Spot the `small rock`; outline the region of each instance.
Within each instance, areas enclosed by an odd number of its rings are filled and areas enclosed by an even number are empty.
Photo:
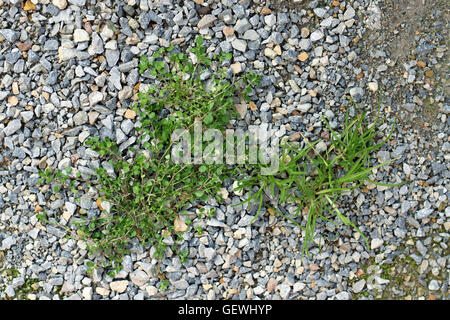
[[[232,41],[232,47],[236,50],[243,52],[245,52],[247,48],[247,43],[245,41],[238,39],[236,39]]]
[[[313,106],[309,103],[303,103],[305,104],[301,104],[296,108],[303,113],[307,113],[311,108]]]
[[[366,283],[366,280],[362,279],[362,280],[355,282],[352,287],[354,293],[358,293],[362,291]]]
[[[147,292],[149,296],[155,296],[157,294],[158,290],[155,286],[149,286],[147,287],[146,288],[146,292]]]
[[[130,274],[130,279],[136,286],[141,287],[145,285],[149,280],[149,278],[147,274],[144,271],[140,270],[136,270]]]
[[[174,221],[174,231],[177,232],[185,232],[188,228],[187,224],[179,217],[176,217]]]
[[[313,10],[316,15],[320,18],[323,18],[327,12],[327,10],[319,7],[317,8],[316,8]]]
[[[135,111],[131,109],[127,109],[124,114],[124,118],[133,120],[136,116],[136,112]]]
[[[324,36],[323,32],[320,30],[315,30],[315,31],[311,33],[310,40],[313,42],[315,42],[322,39]]]
[[[13,95],[11,96],[9,96],[7,100],[10,105],[12,106],[16,106],[18,103],[19,102],[17,97]]]
[[[354,87],[350,89],[349,92],[352,98],[353,98],[358,101],[361,99],[364,94],[364,90],[362,88],[358,87]]]
[[[321,141],[315,145],[315,150],[316,148],[317,152],[322,153],[326,151],[327,150],[327,146],[325,142],[323,141]]]
[[[276,16],[273,14],[269,14],[264,17],[264,21],[267,26],[272,27],[276,24]]]
[[[377,92],[378,90],[378,84],[375,82],[370,82],[367,84],[370,91],[371,90],[373,92]]]
[[[119,101],[123,102],[126,99],[130,98],[132,95],[132,88],[128,86],[126,86],[120,91],[119,91],[118,95]]]
[[[11,29],[0,29],[0,34],[8,41],[12,43],[14,43],[18,38],[18,33]]]
[[[247,112],[247,108],[248,108],[247,104],[243,104],[243,103],[241,104],[237,104],[235,105],[237,113],[239,114],[242,119],[244,119]]]
[[[352,19],[355,15],[356,13],[354,9],[353,9],[350,5],[344,13],[344,19],[347,20]]]
[[[267,15],[271,14],[271,9],[267,7],[263,7],[260,12],[260,15]]]
[[[299,43],[299,48],[302,50],[307,51],[311,49],[311,40],[307,39],[301,39]]]
[[[377,154],[377,156],[379,163],[383,163],[388,161],[392,158],[390,158],[390,154],[389,151],[379,151]]]
[[[220,188],[218,192],[218,193],[224,200],[228,199],[229,193],[226,188]]]
[[[89,96],[89,102],[91,107],[95,106],[97,104],[102,101],[104,97],[102,92],[97,91],[93,91]]]
[[[179,290],[185,290],[189,287],[189,283],[186,280],[182,279],[181,280],[175,281],[173,284],[174,287]]]
[[[339,293],[334,297],[338,300],[350,300],[350,294],[347,292],[344,291]]]
[[[254,30],[247,30],[242,37],[243,39],[251,41],[255,41],[259,39],[260,37],[260,35]]]
[[[289,294],[291,290],[291,288],[288,284],[284,283],[278,287],[279,289],[281,298],[285,300],[288,299]]]
[[[242,70],[242,66],[239,62],[235,62],[237,63],[231,64],[231,67],[230,65],[233,74],[237,74],[241,72]]]
[[[73,36],[74,42],[76,43],[89,41],[90,39],[88,32],[83,29],[75,29]]]
[[[245,32],[251,28],[251,24],[249,23],[248,19],[244,18],[245,19],[239,19],[236,23],[234,27],[235,31],[240,34],[244,33]]]
[[[66,61],[78,56],[79,53],[77,49],[62,47],[61,45],[58,50],[58,57],[60,62]]]
[[[272,278],[270,278],[267,283],[267,292],[271,293],[274,289],[275,291],[276,285],[277,287],[278,281],[276,279]]]
[[[223,28],[223,33],[227,38],[233,36],[234,32],[234,29],[231,27],[226,26],[226,27]]]
[[[416,214],[416,219],[423,219],[429,216],[433,211],[434,210],[430,208],[428,209],[423,209],[419,210]]]
[[[96,293],[102,296],[108,296],[110,292],[110,290],[105,288],[99,287],[96,288]]]
[[[129,283],[129,281],[127,280],[123,280],[119,281],[115,281],[110,283],[110,286],[111,290],[112,290],[119,293],[123,293],[126,289]]]
[[[67,6],[67,1],[65,0],[53,0],[52,3],[61,10],[64,10]]]
[[[214,15],[210,14],[206,14],[206,15],[202,17],[202,19],[198,22],[197,27],[200,29],[207,28],[213,25],[213,24],[217,19]]]
[[[86,112],[84,111],[80,111],[73,116],[73,120],[75,125],[78,126],[82,125],[88,122],[88,116]]]
[[[297,58],[302,62],[306,61],[308,58],[308,54],[305,52],[303,52],[299,54]]]
[[[301,37],[303,38],[307,38],[310,34],[310,30],[308,28],[304,27],[301,30]]]
[[[371,240],[371,249],[373,250],[378,248],[382,246],[384,242],[382,241],[384,240],[377,238],[375,238]]]
[[[264,51],[265,56],[270,58],[271,59],[275,59],[275,58],[277,55],[277,53],[273,50],[270,48],[266,48]]]
[[[104,51],[103,41],[98,33],[94,32],[92,35],[91,45],[88,47],[88,51],[89,55],[91,55],[102,54]]]
[[[435,291],[439,290],[440,286],[437,280],[431,280],[428,287],[429,290]]]
[[[71,4],[76,6],[81,7],[85,6],[86,2],[86,0],[69,0],[69,4],[70,2]]]

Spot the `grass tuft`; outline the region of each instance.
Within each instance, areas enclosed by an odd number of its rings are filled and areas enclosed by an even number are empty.
[[[286,143],[283,147],[283,153],[280,160],[280,166],[276,175],[269,176],[260,174],[260,166],[255,167],[248,176],[240,181],[238,189],[258,190],[252,194],[242,203],[251,202],[258,207],[254,221],[259,214],[266,198],[271,199],[269,206],[281,216],[305,231],[305,238],[303,242],[302,253],[308,253],[308,245],[314,240],[317,218],[335,224],[335,218],[339,219],[344,224],[352,227],[360,233],[367,247],[369,247],[367,239],[361,231],[338,207],[338,200],[342,195],[363,185],[365,181],[384,186],[397,186],[401,184],[378,183],[369,178],[373,170],[393,162],[397,159],[374,165],[373,151],[379,149],[390,137],[394,128],[394,123],[388,136],[380,143],[375,143],[376,137],[379,133],[379,110],[374,123],[369,124],[367,112],[351,119],[347,111],[343,130],[339,133],[333,130],[325,117],[323,121],[331,132],[331,143],[323,153],[318,152],[316,146],[319,141],[311,142],[302,135],[305,147],[299,147],[298,143]],[[297,209],[291,214],[280,207],[287,204],[295,204]]]

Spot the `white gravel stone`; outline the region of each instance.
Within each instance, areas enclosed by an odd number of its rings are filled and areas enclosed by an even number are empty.
[[[64,10],[67,6],[67,1],[65,0],[53,0],[52,3],[61,10]]]
[[[285,300],[288,299],[290,291],[291,291],[291,287],[287,284],[285,283],[283,283],[279,285],[278,288],[279,289],[281,298]]]
[[[89,98],[89,102],[91,107],[94,106],[102,101],[103,101],[104,97],[103,93],[102,93],[98,91],[93,91],[95,92],[90,93]]]
[[[123,293],[126,289],[129,283],[129,281],[127,280],[122,280],[118,281],[115,281],[110,283],[110,286],[111,290],[112,290],[119,293]]]
[[[158,293],[158,289],[154,286],[147,286],[149,287],[145,287],[147,288],[145,289],[148,295],[150,296],[154,296]]]
[[[276,16],[273,14],[269,14],[271,15],[267,15],[264,17],[264,21],[267,26],[272,27],[275,25],[277,20],[276,21]]]
[[[378,248],[382,246],[384,242],[383,240],[378,238],[375,238],[371,240],[371,249],[373,250]]]
[[[315,30],[315,31],[311,33],[310,38],[311,41],[314,42],[321,40],[324,36],[323,32],[320,30]]]
[[[247,48],[247,45],[245,41],[238,39],[236,39],[232,41],[232,47],[237,50],[243,52],[245,52]]]
[[[197,26],[200,29],[211,27],[213,24],[217,19],[214,15],[208,14],[204,16],[203,16],[198,23]]]
[[[352,19],[355,15],[356,13],[354,9],[353,9],[350,5],[344,13],[344,19],[347,20]]]
[[[343,291],[339,293],[335,296],[336,300],[350,300],[351,295],[347,292]]]
[[[315,146],[315,150],[316,148],[317,152],[322,153],[326,151],[327,150],[327,146],[325,142],[323,141],[318,142]]]
[[[362,279],[362,280],[355,282],[352,287],[354,293],[358,293],[362,291],[366,283],[366,280]]]
[[[378,90],[378,86],[377,82],[369,82],[367,85],[370,91],[371,90],[373,92],[377,92]]]
[[[438,281],[433,279],[434,280],[431,280],[428,286],[428,289],[434,291],[436,291],[440,289],[440,285],[439,285]]]
[[[141,287],[145,285],[149,280],[149,278],[147,274],[144,271],[140,270],[136,270],[130,274],[130,279],[136,286]]]
[[[76,43],[89,41],[90,39],[89,35],[87,31],[83,29],[75,29],[73,36],[74,40]]]

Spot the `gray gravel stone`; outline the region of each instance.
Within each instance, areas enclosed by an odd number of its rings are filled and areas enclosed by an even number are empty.
[[[6,136],[8,136],[12,135],[18,131],[21,127],[22,126],[20,120],[16,119],[10,121],[3,131]]]

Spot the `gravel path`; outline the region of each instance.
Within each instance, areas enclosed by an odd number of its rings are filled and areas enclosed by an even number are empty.
[[[305,299],[448,299],[449,271],[450,124],[448,32],[449,9],[445,1],[413,0],[355,1],[247,0],[138,0],[97,2],[93,0],[0,0],[0,299]],[[65,190],[55,195],[48,186],[37,185],[38,169],[74,167],[84,177],[101,165],[98,155],[83,144],[89,136],[111,137],[125,150],[136,142],[134,127],[138,118],[129,109],[148,80],[138,74],[139,56],[173,44],[188,48],[199,33],[212,53],[231,52],[243,70],[254,70],[263,75],[255,110],[240,110],[244,118],[231,122],[235,128],[262,123],[288,137],[300,130],[310,141],[330,136],[320,116],[326,116],[335,128],[343,123],[346,108],[358,113],[348,102],[349,96],[358,102],[359,109],[377,111],[378,89],[382,90],[381,109],[390,124],[398,117],[398,124],[391,140],[376,155],[380,162],[399,157],[395,162],[374,172],[373,177],[379,181],[394,183],[407,180],[403,187],[391,188],[368,185],[343,197],[339,205],[369,238],[371,248],[366,248],[358,233],[346,226],[321,223],[317,225],[318,235],[308,257],[301,258],[302,232],[295,226],[264,210],[254,224],[249,226],[252,216],[245,206],[232,207],[247,197],[235,193],[231,182],[225,184],[228,194],[224,204],[209,203],[218,213],[210,220],[197,218],[192,208],[194,227],[202,227],[206,232],[198,235],[193,228],[185,233],[182,247],[190,252],[184,263],[170,251],[162,262],[153,258],[153,248],[145,248],[135,243],[123,262],[123,270],[113,279],[99,268],[93,275],[87,273],[86,263],[93,258],[87,254],[85,243],[67,237],[64,229],[39,222],[36,215],[44,210],[50,218],[70,228],[79,215],[98,215],[95,190],[86,193],[79,203]],[[167,289],[160,288],[161,280],[154,276],[155,267],[164,272],[170,285]]]

